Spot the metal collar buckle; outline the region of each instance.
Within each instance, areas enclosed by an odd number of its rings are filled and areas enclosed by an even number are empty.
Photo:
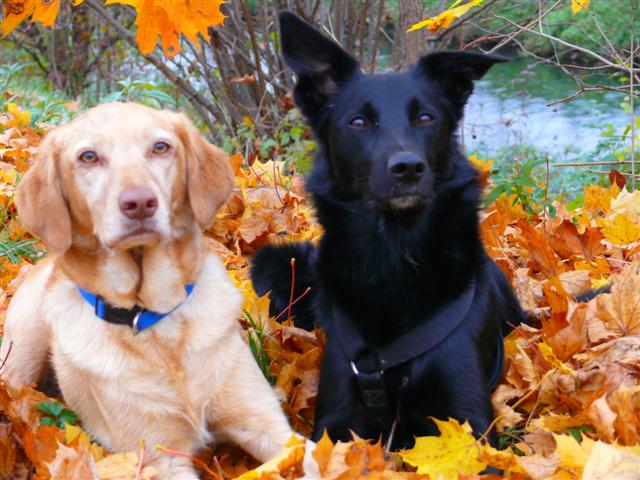
[[[144,309],[140,309],[135,315],[135,316],[132,322],[132,327],[133,335],[137,335],[139,332],[138,323],[141,316],[144,312],[145,311]]]

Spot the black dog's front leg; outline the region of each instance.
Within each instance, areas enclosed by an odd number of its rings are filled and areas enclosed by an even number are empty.
[[[346,441],[351,439],[350,429],[360,433],[363,427],[355,422],[359,401],[358,392],[348,360],[337,341],[333,341],[329,338],[325,346],[321,368],[316,405],[314,430],[312,436],[312,440],[317,441],[321,438],[325,429],[333,441],[341,440]]]
[[[411,385],[402,396],[399,420],[392,446],[394,450],[412,448],[416,437],[427,436],[439,436],[439,430],[430,417],[445,421],[450,417],[456,419],[462,424],[468,420],[476,437],[483,435],[491,424],[493,417],[490,392],[484,367],[477,354],[465,341],[462,345],[459,338],[449,340],[435,351],[414,362],[411,369]],[[489,434],[488,441],[495,446],[497,442],[496,434]]]
[[[493,410],[491,400],[491,394],[485,368],[474,350],[461,351],[457,349],[451,351],[443,350],[437,353],[450,359],[453,355],[457,356],[456,362],[436,360],[431,376],[432,380],[432,397],[430,402],[433,409],[429,415],[446,421],[449,417],[456,418],[461,424],[468,420],[476,437],[482,436],[488,429],[493,419]],[[497,435],[491,431],[486,437],[492,446],[497,446]]]

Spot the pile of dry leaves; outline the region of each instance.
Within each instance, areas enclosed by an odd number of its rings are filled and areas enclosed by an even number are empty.
[[[473,436],[469,426],[452,420],[438,422],[442,436],[418,438],[414,449],[386,457],[380,444],[356,438],[351,442],[334,444],[324,436],[313,453],[323,479],[498,478],[496,474],[481,475],[488,465],[503,471],[506,478],[608,479],[640,477],[640,193],[595,185],[584,187],[584,207],[571,212],[558,203],[556,216],[527,214],[515,198],[502,197],[481,213],[481,227],[487,250],[507,274],[532,319],[531,326],[518,326],[506,339],[505,375],[492,396],[503,450],[495,450]],[[281,392],[284,408],[298,432],[310,434],[323,340],[321,333],[298,330],[286,320],[281,325],[268,316],[268,299],[256,297],[247,278],[250,255],[264,242],[284,239],[316,241],[322,234],[303,189],[302,179],[279,164],[254,164],[247,168],[241,155],[232,156],[237,186],[206,237],[211,247],[218,252],[247,301],[242,319],[248,340],[263,370]],[[113,455],[92,442],[62,405],[31,388],[15,390],[0,382],[0,478],[28,478],[31,471],[39,478],[149,479],[154,473],[137,451]],[[26,114],[13,105],[10,114],[0,116],[0,203],[3,210],[2,240],[20,240],[26,235],[14,218],[12,195],[17,177],[27,169],[40,137],[30,127]],[[263,466],[228,445],[217,446],[198,455],[205,478],[280,479],[301,477],[304,444],[293,439],[282,453]],[[26,261],[16,264],[0,256],[0,279],[2,316],[16,285],[14,279]],[[587,303],[576,303],[576,294],[611,283],[612,289]],[[474,160],[484,179],[490,181],[489,163]]]

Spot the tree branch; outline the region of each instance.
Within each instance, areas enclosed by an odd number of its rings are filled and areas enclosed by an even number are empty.
[[[200,94],[186,81],[178,76],[160,59],[153,53],[142,57],[148,62],[155,66],[168,80],[175,84],[199,114],[207,126],[213,136],[217,133],[209,113],[215,110],[214,105]],[[103,18],[134,48],[138,49],[134,36],[122,25],[99,3],[95,0],[85,0],[85,3]]]

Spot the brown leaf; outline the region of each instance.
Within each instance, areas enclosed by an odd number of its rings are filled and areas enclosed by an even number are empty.
[[[602,396],[593,402],[586,411],[588,417],[590,421],[589,423],[594,426],[601,438],[609,442],[613,442],[615,439],[615,433],[614,422],[616,421],[617,417],[616,413],[612,410],[604,396]]]
[[[239,84],[237,83],[247,84],[251,84],[255,83],[256,80],[255,75],[250,75],[248,74],[241,77],[234,77],[230,79],[230,83]]]
[[[612,280],[613,285],[611,294],[604,294],[597,297],[598,314],[607,326],[615,331],[619,335],[636,335],[640,334],[640,266],[636,264],[628,267],[620,274],[613,277]]]
[[[95,478],[93,473],[91,456],[85,452],[79,452],[72,448],[66,446],[60,443],[57,448],[55,458],[47,464],[52,480],[85,479]]]
[[[152,480],[157,473],[156,469],[150,466],[144,467],[139,477],[137,476],[138,460],[138,456],[132,452],[130,453],[120,453],[108,456],[96,463],[95,467],[100,480]]]
[[[625,187],[626,183],[626,177],[622,174],[615,168],[614,168],[610,170],[609,175],[609,179],[612,186],[615,185],[619,188],[622,189]]]
[[[17,452],[16,445],[12,437],[14,433],[10,424],[0,423],[0,478],[10,478],[16,466],[16,462]]]
[[[528,223],[523,219],[518,221],[517,226],[520,231],[518,238],[518,242],[529,252],[529,267],[535,272],[541,272],[547,278],[553,277],[565,270],[559,258],[554,252],[545,236],[538,230]]]

